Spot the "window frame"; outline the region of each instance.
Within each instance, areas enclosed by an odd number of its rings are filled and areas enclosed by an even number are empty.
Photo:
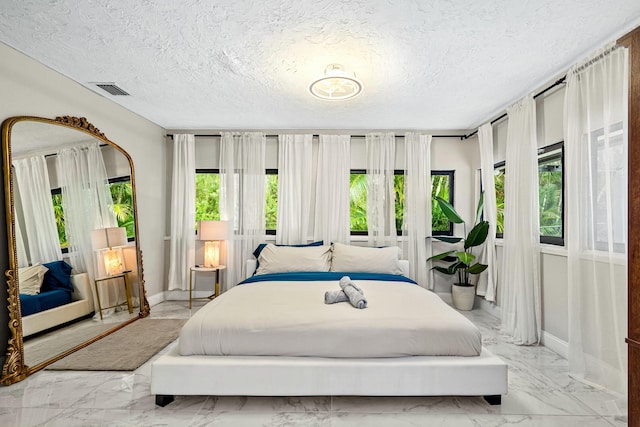
[[[124,175],[126,176],[121,176],[107,179],[109,185],[116,183],[123,183],[127,182],[131,183],[131,175]],[[51,196],[57,195],[61,195],[62,191],[61,187],[57,187],[50,190]],[[61,247],[62,254],[68,254],[69,250],[68,246],[66,247]],[[127,242],[135,242],[136,238],[135,235],[131,237],[127,237]]]
[[[196,168],[195,173],[198,174],[200,173],[205,174],[220,174],[220,168]],[[278,175],[278,169],[265,169],[265,175]],[[265,235],[271,235],[275,236],[277,232],[277,229],[265,229]],[[266,219],[266,211],[265,213],[265,221]],[[266,198],[266,191],[265,196]],[[266,225],[266,220],[265,223]]]
[[[453,206],[454,200],[454,180],[455,170],[431,170],[430,176],[432,179],[434,175],[447,176],[449,177],[449,201]],[[432,235],[443,236],[453,236],[453,223],[449,220],[449,230],[445,231],[440,230],[436,231],[432,230]],[[355,230],[350,230],[350,236],[368,236],[368,231]],[[359,174],[366,175],[366,169],[350,169],[349,174]],[[404,176],[405,171],[400,169],[394,169],[394,176]],[[403,230],[401,229],[396,229],[397,236],[403,236]]]
[[[560,158],[562,170],[561,191],[561,217],[562,219],[561,236],[547,236],[540,234],[540,243],[561,246],[565,246],[565,185],[565,158],[564,141],[560,141],[560,142],[539,148],[537,154],[537,162],[539,167],[541,160],[547,160],[556,158]],[[560,153],[553,155],[549,155],[545,156],[545,154],[551,153],[560,150]],[[540,192],[540,185],[538,185],[538,196]]]

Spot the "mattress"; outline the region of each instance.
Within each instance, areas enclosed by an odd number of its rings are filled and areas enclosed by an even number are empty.
[[[20,294],[21,314],[23,317],[67,304],[72,302],[72,294],[68,290],[56,289],[34,295]]]
[[[330,280],[291,280],[272,275],[265,281],[256,281],[236,286],[200,309],[185,325],[180,333],[179,348],[180,355],[253,356],[295,356],[353,358],[378,358],[417,356],[478,356],[482,349],[480,331],[466,318],[446,304],[435,294],[409,281],[379,280],[360,275],[350,275],[365,294],[369,306],[365,309],[356,309],[348,303],[324,304],[324,292],[330,290],[339,290],[338,276],[324,273]]]

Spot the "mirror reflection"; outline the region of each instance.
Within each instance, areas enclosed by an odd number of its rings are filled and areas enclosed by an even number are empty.
[[[10,134],[11,149],[12,185],[14,200],[13,218],[17,261],[17,277],[24,344],[24,364],[32,368],[139,315],[140,309],[141,282],[138,272],[134,200],[129,159],[115,147],[82,131],[45,122],[21,121],[14,124]]]

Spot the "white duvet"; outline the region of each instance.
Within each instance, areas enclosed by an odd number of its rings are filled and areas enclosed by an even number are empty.
[[[419,355],[441,355],[476,356],[480,354],[482,345],[480,331],[467,319],[445,303],[435,294],[411,283],[368,280],[356,280],[356,284],[363,290],[368,302],[367,309],[356,309],[348,303],[324,304],[324,291],[340,289],[337,281],[283,281],[261,282],[238,285],[203,307],[187,322],[180,333],[179,349],[181,355],[219,355],[308,356],[350,358],[401,357]]]

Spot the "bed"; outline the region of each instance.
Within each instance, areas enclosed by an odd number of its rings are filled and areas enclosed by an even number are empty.
[[[480,395],[492,404],[499,404],[507,389],[507,365],[482,347],[480,333],[473,324],[446,304],[433,293],[404,278],[408,269],[408,261],[395,261],[400,270],[391,275],[379,272],[345,271],[327,271],[322,264],[309,267],[313,262],[298,262],[277,268],[254,276],[256,260],[247,262],[248,279],[206,305],[189,320],[181,332],[178,344],[152,364],[151,391],[156,397],[156,405],[163,406],[173,401],[175,395],[243,395],[266,396],[353,395],[401,396],[406,395]],[[324,304],[324,291],[339,289],[338,280],[348,274],[367,296],[368,307],[362,311],[354,308],[347,303]],[[368,269],[382,264],[375,259],[369,259]],[[266,259],[260,254],[260,268]],[[312,271],[287,271],[300,268]]]

